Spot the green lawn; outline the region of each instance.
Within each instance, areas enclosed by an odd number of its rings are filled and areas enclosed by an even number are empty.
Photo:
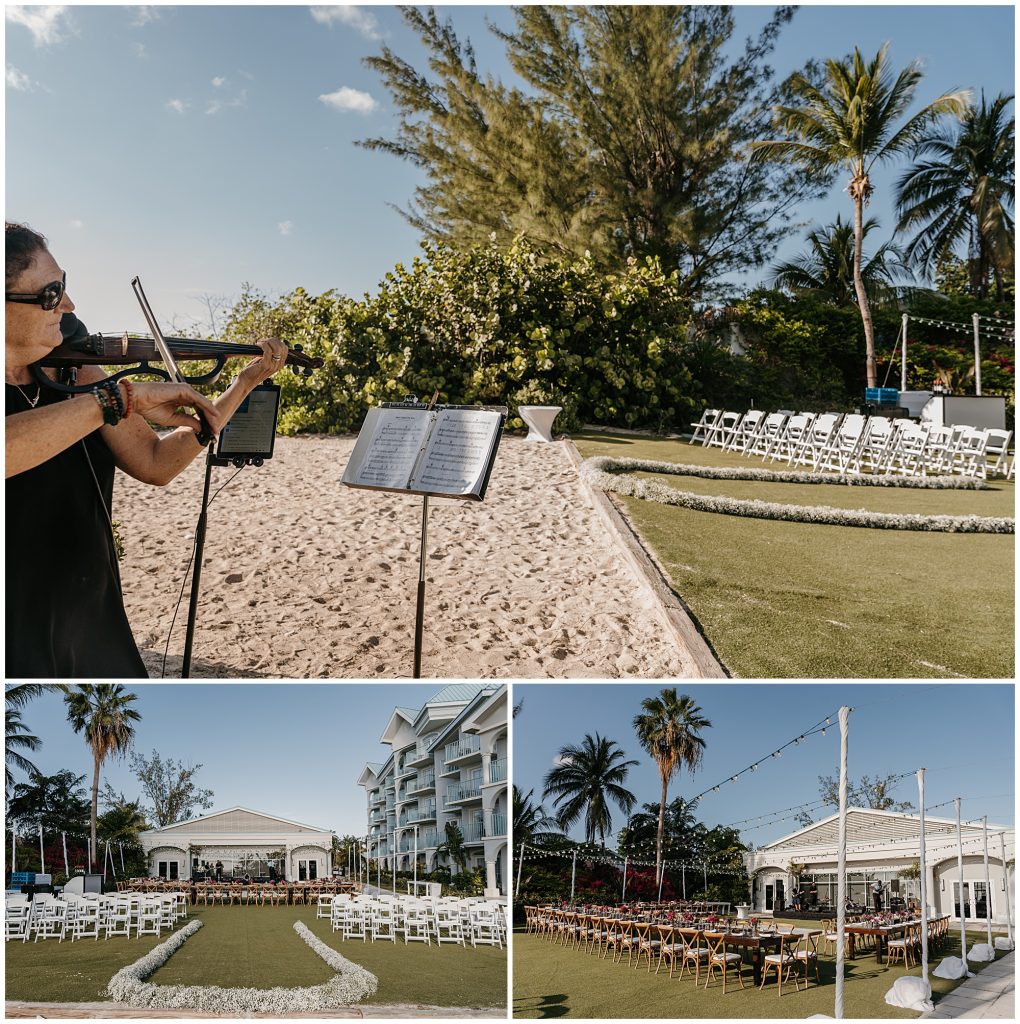
[[[762,991],[754,987],[749,969],[744,972],[746,988],[741,991],[732,974],[724,997],[718,973],[706,992],[704,973],[699,987],[691,975],[668,977],[668,970],[650,974],[643,963],[640,970],[592,956],[579,949],[555,945],[545,939],[515,931],[513,966],[513,1016],[519,1018],[573,1017],[578,1018],[806,1018],[815,1013],[833,1016],[835,984],[834,960],[830,955],[819,958],[820,985],[811,977],[810,988],[797,990],[784,984],[784,995],[779,999],[772,975]],[[849,1018],[918,1018],[915,1012],[887,1006],[883,997],[897,978],[907,973],[919,976],[918,966],[908,972],[901,966],[877,965],[870,951],[846,963],[844,998],[845,1015]],[[945,955],[959,955],[959,934],[929,960],[932,970]],[[935,1002],[960,983],[930,978]],[[971,964],[971,970],[976,973],[988,965]]]
[[[1010,678],[1014,672],[1014,536],[926,533],[765,521],[689,510],[624,496],[617,500],[701,626],[720,659],[734,675],[744,677],[842,678],[923,677]],[[982,491],[936,491],[706,480],[647,473],[675,488],[712,495],[895,512],[1013,516],[1015,484],[995,479]],[[756,467],[762,462],[677,440],[587,432],[573,439],[583,457],[605,455],[704,465]]]
[[[367,968],[379,978],[378,992],[366,1002],[376,1004],[410,1003],[454,1007],[502,1007],[506,1005],[507,953],[497,948],[424,945],[383,942],[343,941],[331,932],[328,920],[315,920],[315,907],[242,907],[199,907],[189,911],[189,919],[200,918],[205,924],[149,980],[159,984],[218,985],[224,987],[306,987],[325,983],[333,975],[328,965],[309,948],[293,929],[294,921],[303,921],[316,935],[348,959]],[[49,1002],[97,1001],[115,971],[141,957],[161,940],[149,937],[31,943],[6,943],[6,999]]]

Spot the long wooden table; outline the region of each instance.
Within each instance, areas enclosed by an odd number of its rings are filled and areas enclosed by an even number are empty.
[[[884,964],[889,938],[903,933],[909,928],[922,925],[921,918],[913,920],[880,926],[859,923],[844,925],[848,937],[847,948],[847,957],[852,960],[856,957],[856,935],[876,937],[876,964]],[[947,919],[943,917],[929,919],[928,925]]]
[[[756,934],[733,932],[726,934],[726,943],[749,951],[755,986],[760,986],[762,979],[762,967],[764,955],[778,948],[782,934],[778,932],[769,932]],[[792,933],[786,933],[797,938],[806,937],[816,937],[822,934],[821,929],[795,928]],[[681,932],[690,937],[704,933],[707,929],[677,927],[676,931]]]

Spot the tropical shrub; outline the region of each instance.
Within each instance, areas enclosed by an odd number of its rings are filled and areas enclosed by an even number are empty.
[[[522,426],[516,411],[521,404],[558,404],[565,408],[557,426],[570,431],[586,421],[623,427],[673,428],[687,423],[696,404],[692,379],[682,359],[691,312],[679,289],[676,273],[666,274],[656,259],[630,260],[620,273],[605,275],[588,258],[567,262],[548,261],[522,240],[505,249],[492,244],[458,252],[443,246],[423,245],[424,256],[387,274],[376,295],[358,301],[330,292],[314,297],[300,288],[274,302],[248,288],[231,313],[225,334],[229,340],[245,341],[271,330],[327,362],[307,380],[281,375],[285,396],[280,428],[285,432],[347,433],[358,430],[367,410],[382,401],[400,401],[410,393],[426,399],[438,390],[440,402],[455,404],[504,404],[510,407],[510,427]]]

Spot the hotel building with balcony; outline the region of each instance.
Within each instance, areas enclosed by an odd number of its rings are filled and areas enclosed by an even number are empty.
[[[395,707],[379,741],[391,750],[385,761],[367,763],[357,782],[366,789],[368,808],[366,851],[369,858],[381,858],[385,868],[413,872],[415,856],[420,874],[446,867],[455,873],[457,869],[439,849],[446,840],[446,824],[452,823],[458,826],[466,848],[468,869],[485,868],[485,896],[494,898],[506,895],[509,866],[507,827],[510,804],[507,777],[507,686],[498,684],[456,683],[441,689],[420,708]]]

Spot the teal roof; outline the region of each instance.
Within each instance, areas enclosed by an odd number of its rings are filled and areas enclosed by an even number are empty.
[[[395,710],[402,712],[412,718],[416,717],[419,713],[421,709],[402,706],[397,706]]]
[[[498,687],[491,683],[459,683],[449,685],[430,698],[427,704],[433,704],[463,702],[468,702],[472,700],[480,693],[487,690],[494,692]]]
[[[378,774],[379,769],[383,767],[382,763],[376,762],[367,762],[367,767],[373,771],[373,773]]]

